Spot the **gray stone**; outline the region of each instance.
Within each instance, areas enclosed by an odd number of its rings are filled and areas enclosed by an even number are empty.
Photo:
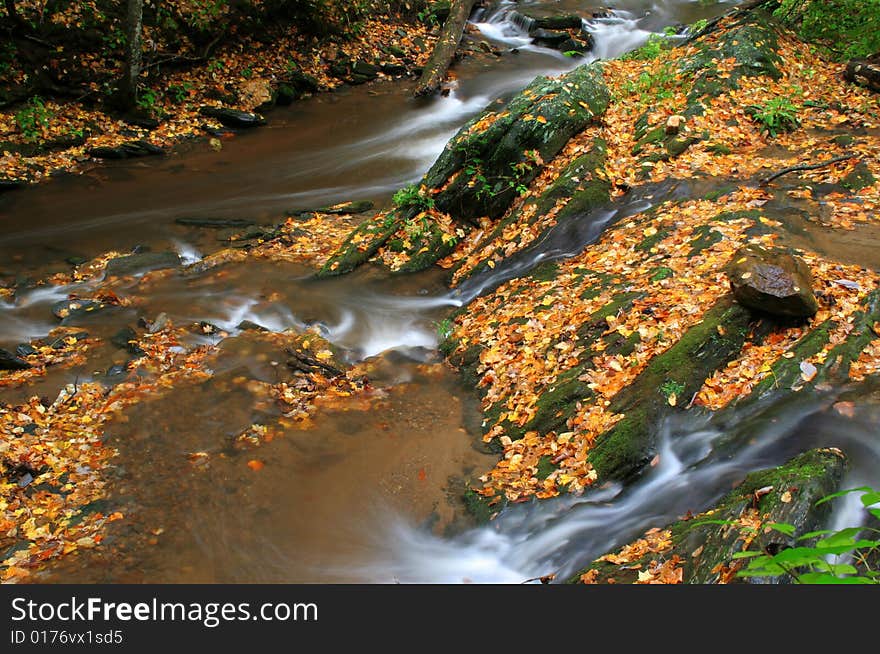
[[[173,252],[142,252],[112,259],[107,263],[106,276],[122,276],[179,266],[180,262],[179,255]]]
[[[783,318],[809,318],[818,311],[818,304],[812,290],[812,277],[809,267],[802,259],[778,248],[770,249],[753,244],[739,249],[733,256],[726,270],[736,300],[745,307]]]

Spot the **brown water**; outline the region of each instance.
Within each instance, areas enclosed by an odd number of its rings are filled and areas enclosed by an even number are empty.
[[[208,320],[231,333],[212,362],[213,377],[132,407],[106,429],[108,443],[119,450],[106,508],[124,512],[127,519],[113,523],[103,547],[64,558],[43,580],[75,582],[262,582],[395,581],[395,571],[368,567],[398,545],[418,549],[423,542],[392,542],[399,533],[390,516],[424,527],[429,535],[461,530],[464,520],[460,497],[467,481],[489,469],[494,461],[478,443],[479,416],[473,395],[461,387],[453,371],[436,361],[436,325],[449,309],[440,276],[431,274],[389,279],[366,269],[338,280],[314,282],[308,269],[291,264],[231,264],[200,273],[182,269],[147,285],[137,280],[117,291],[133,300],[131,308],[109,310],[76,324],[104,340],[120,329],[164,312],[178,325]],[[147,245],[156,249],[175,248],[193,259],[218,247],[215,231],[178,227],[173,219],[184,216],[246,217],[265,223],[277,221],[285,211],[365,198],[384,203],[399,186],[419,178],[459,126],[488,103],[518,90],[539,73],[557,73],[578,63],[552,52],[521,47],[500,57],[466,59],[457,69],[459,84],[448,97],[421,103],[409,99],[407,84],[384,84],[340,90],[273,113],[268,127],[236,136],[217,153],[201,142],[190,143],[162,159],[97,166],[32,190],[0,196],[0,276],[7,280],[38,278],[51,269],[70,269],[63,259]],[[306,427],[282,421],[276,409],[248,381],[278,382],[284,356],[253,335],[234,329],[245,318],[276,331],[316,329],[344,350],[349,361],[362,361],[376,391],[369,396],[322,408]],[[686,1],[650,2],[628,0],[619,6],[635,13],[595,25],[599,55],[613,55],[637,44],[651,30],[671,22],[695,20],[727,7]],[[52,302],[90,288],[28,289],[25,283],[13,303],[0,304],[0,348],[45,335],[57,322],[50,313]],[[65,384],[84,379],[114,383],[109,368],[126,362],[127,353],[104,343],[81,366],[56,370],[31,387],[4,392],[4,402],[17,402],[32,394],[54,397]],[[233,439],[254,423],[280,426],[278,437],[253,449],[236,446]],[[852,251],[863,232],[823,237],[823,248]],[[445,572],[425,566],[408,578],[446,580]],[[514,47],[516,37],[481,27],[503,47]],[[491,580],[514,580],[528,566],[515,566],[516,574],[490,576]],[[586,3],[522,3],[573,9]],[[254,459],[266,464],[257,472],[247,465]],[[876,256],[874,245],[863,245],[865,256]],[[471,557],[470,547],[448,542]],[[207,453],[194,464],[191,453]]]

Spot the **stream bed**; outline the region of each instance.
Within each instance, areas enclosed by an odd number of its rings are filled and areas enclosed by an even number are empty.
[[[129,507],[130,517],[114,527],[110,546],[62,559],[41,579],[56,582],[518,582],[553,573],[561,579],[593,558],[683,514],[703,510],[751,470],[780,463],[806,447],[834,445],[848,452],[852,464],[845,486],[876,482],[880,451],[871,439],[880,418],[880,392],[867,392],[851,418],[830,410],[841,388],[809,406],[792,399],[756,409],[750,447],[733,453],[714,449],[730,429],[702,416],[666,426],[659,464],[630,487],[606,486],[587,493],[507,510],[488,527],[472,528],[460,496],[497,459],[481,444],[478,400],[437,353],[438,326],[451,309],[546,260],[572,255],[601,235],[597,228],[673,194],[693,192],[685,181],[646,197],[628,198],[585,233],[564,225],[504,267],[449,294],[439,273],[390,278],[369,269],[319,283],[303,265],[274,263],[227,264],[200,273],[183,269],[150,285],[131,285],[132,304],[76,324],[105,339],[144,316],[164,314],[178,323],[210,322],[225,333],[211,378],[135,406],[106,428],[108,443],[118,449],[107,507]],[[364,198],[385,206],[396,189],[420,178],[465,120],[524,87],[536,74],[558,74],[584,62],[531,44],[523,28],[509,17],[515,3],[501,2],[495,13],[475,16],[475,28],[505,52],[495,60],[465,59],[456,67],[457,83],[449,95],[421,103],[408,98],[408,87],[386,83],[323,94],[273,115],[268,127],[238,136],[217,153],[202,143],[190,143],[165,160],[106,165],[0,200],[0,274],[22,282],[14,300],[0,305],[0,348],[45,336],[54,325],[52,304],[84,289],[73,286],[28,288],[26,280],[69,268],[68,259],[136,248],[174,249],[186,264],[219,247],[213,232],[176,225],[180,217],[248,218],[268,225],[285,212]],[[244,463],[251,455],[229,445],[249,425],[278,420],[278,411],[252,395],[247,381],[274,382],[280,359],[239,327],[246,320],[274,331],[314,329],[366,369],[377,394],[373,401],[324,407],[306,428],[291,425],[259,451],[267,464],[257,474]],[[613,57],[639,45],[664,26],[714,16],[737,3],[676,0],[623,0],[609,16],[585,22],[595,41],[594,57]],[[4,402],[19,402],[31,395],[55,396],[63,386],[89,380],[111,381],[113,368],[124,363],[125,354],[108,346],[82,365],[53,372],[35,385],[4,392]],[[583,1],[518,3],[559,12],[583,10]],[[845,525],[857,506],[844,499],[834,519]],[[189,454],[211,452],[211,465],[194,469]]]

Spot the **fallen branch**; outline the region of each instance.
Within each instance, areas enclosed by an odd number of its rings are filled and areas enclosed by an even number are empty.
[[[826,161],[814,164],[804,164],[788,167],[771,175],[760,182],[759,186],[765,186],[774,180],[782,176],[795,172],[807,171],[819,169],[830,166],[834,164],[849,160],[859,156],[855,154],[847,154],[830,159]]]
[[[414,96],[418,97],[432,94],[438,91],[457,49],[461,39],[464,28],[477,0],[454,0],[448,17],[443,26],[440,36],[428,61],[424,68],[422,75],[413,92]]]

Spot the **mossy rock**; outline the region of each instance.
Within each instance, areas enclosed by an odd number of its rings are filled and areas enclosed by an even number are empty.
[[[682,391],[677,394],[683,404],[700,389],[705,379],[736,356],[740,352],[747,335],[750,323],[750,312],[735,303],[731,296],[725,296],[705,314],[702,321],[689,329],[675,345],[653,359],[634,381],[612,398],[608,411],[625,415],[616,425],[598,437],[588,459],[601,480],[611,479],[626,480],[640,472],[654,454],[657,427],[665,414],[679,409],[670,405],[661,388],[673,384]]]
[[[582,575],[594,569],[594,583],[632,583],[653,561],[680,558],[684,583],[707,584],[718,583],[724,573],[737,565],[734,555],[743,551],[746,532],[735,522],[745,513],[755,508],[762,524],[787,523],[795,527],[792,535],[785,535],[775,530],[760,530],[747,549],[753,551],[777,550],[799,544],[796,538],[823,527],[830,512],[830,503],[816,504],[820,499],[838,490],[846,467],[846,461],[842,453],[835,449],[814,449],[802,453],[781,466],[750,473],[741,484],[718,501],[711,509],[692,518],[680,520],[663,528],[671,532],[671,547],[661,554],[651,553],[623,565],[597,560],[571,577],[568,583],[577,583]]]
[[[572,136],[580,132],[595,118],[602,115],[610,104],[610,93],[603,80],[601,64],[597,62],[581,66],[555,80],[539,76],[501,111],[487,110],[473,119],[449,142],[441,155],[425,176],[423,183],[428,189],[443,189],[433,197],[438,208],[459,220],[472,220],[485,215],[497,219],[505,212],[517,194],[517,187],[531,183],[544,167],[528,154],[534,150],[543,162],[552,160]],[[484,128],[479,127],[488,119],[493,121]]]
[[[859,162],[850,173],[847,174],[841,181],[841,185],[851,191],[856,192],[873,185],[877,182],[868,165],[864,162]]]
[[[682,74],[694,76],[687,98],[688,114],[701,105],[704,98],[714,98],[728,91],[739,88],[739,80],[745,77],[767,76],[773,79],[780,79],[783,62],[778,52],[779,47],[775,24],[772,18],[759,9],[745,13],[733,27],[713,33],[711,39],[697,39],[693,43],[698,49],[697,53],[681,60],[679,69]],[[729,59],[735,60],[734,68],[729,75],[721,76],[715,62]]]

